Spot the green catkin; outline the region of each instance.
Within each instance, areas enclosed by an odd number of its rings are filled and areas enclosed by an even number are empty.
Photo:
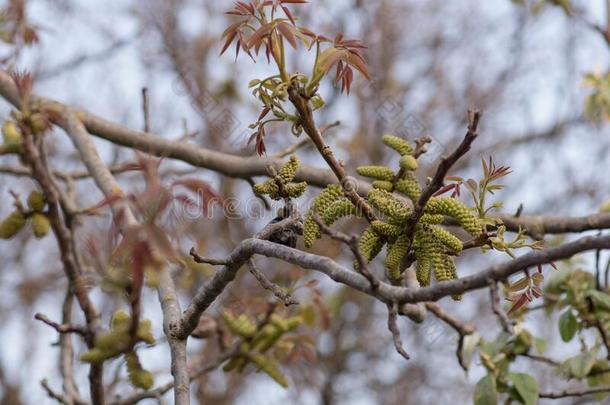
[[[435,249],[436,245],[434,241],[421,225],[417,225],[414,236],[413,249],[417,263],[416,270],[416,275],[421,287],[430,285],[430,278],[432,267],[432,257],[435,253]]]
[[[253,188],[254,193],[260,195],[277,194],[279,190],[274,180],[270,179],[263,183],[259,183],[254,185]]]
[[[23,213],[17,210],[15,210],[3,220],[0,224],[0,239],[9,239],[16,235],[26,224],[26,219]]]
[[[288,161],[282,167],[278,172],[278,176],[280,177],[284,184],[290,183],[294,178],[298,169],[300,164],[299,160],[295,155],[291,155]]]
[[[307,248],[311,247],[316,239],[321,237],[321,232],[318,225],[313,218],[313,214],[314,212],[323,218],[326,211],[334,202],[342,198],[343,198],[343,191],[340,185],[336,184],[332,184],[323,189],[315,200],[307,214],[304,223],[304,229],[303,231],[304,243]]]
[[[375,258],[380,252],[384,245],[384,241],[382,237],[373,230],[371,226],[368,226],[364,231],[359,240],[359,250],[366,262],[369,262]]]
[[[250,338],[254,336],[257,330],[257,326],[250,318],[243,314],[236,317],[228,311],[224,311],[221,313],[221,317],[231,332],[234,334],[244,338]]]
[[[435,273],[435,278],[440,282],[453,280],[458,278],[457,274],[457,270],[454,263],[452,258],[446,254],[438,253],[433,256],[434,271]],[[452,299],[456,300],[461,300],[461,295],[459,294],[452,295]]]
[[[399,236],[403,230],[403,228],[399,226],[383,222],[383,221],[376,220],[371,223],[371,227],[377,234],[382,235],[388,239],[393,240]]]
[[[425,224],[441,224],[444,220],[444,215],[438,214],[423,214],[420,219],[418,223]]]
[[[152,323],[149,319],[145,319],[139,322],[137,333],[137,338],[146,343],[151,345],[155,343],[155,339],[154,335],[152,331]]]
[[[285,376],[281,372],[276,364],[272,360],[265,357],[259,354],[249,354],[248,356],[250,361],[256,365],[260,370],[264,372],[268,375],[280,385],[285,388],[289,387],[288,386],[288,382]]]
[[[307,182],[301,182],[297,183],[292,183],[288,184],[285,186],[285,190],[288,196],[292,198],[297,198],[301,196],[306,190],[307,186]]]
[[[137,355],[134,351],[125,354],[126,365],[127,365],[128,376],[133,386],[139,388],[146,390],[150,389],[154,383],[154,377],[150,372],[143,369]]]
[[[400,279],[401,272],[400,267],[402,260],[407,253],[409,245],[409,240],[406,234],[401,234],[392,245],[388,248],[388,252],[385,260],[385,264],[388,271],[389,278],[394,281]]]
[[[51,227],[49,219],[42,213],[37,212],[32,215],[31,220],[31,226],[33,233],[36,238],[42,238],[46,236],[49,232]]]
[[[429,286],[430,284],[431,268],[431,264],[430,260],[424,257],[417,258],[416,269],[416,276],[419,283],[421,287]]]
[[[455,236],[442,228],[438,226],[429,226],[427,228],[431,234],[436,240],[444,245],[451,253],[456,254],[462,251],[463,246],[461,241]]]
[[[376,189],[379,189],[387,191],[392,191],[394,187],[393,183],[390,181],[380,180],[376,180],[372,182],[372,187]]]
[[[29,194],[27,201],[28,207],[32,210],[36,212],[40,212],[44,209],[45,203],[44,197],[42,193],[42,192],[35,190]]]
[[[400,167],[405,170],[410,171],[415,171],[418,167],[418,163],[416,159],[416,158],[411,155],[405,155],[400,158],[399,163]]]
[[[382,140],[385,145],[393,149],[397,152],[402,156],[413,153],[413,149],[409,143],[403,139],[399,137],[391,135],[383,135]]]
[[[383,166],[361,166],[356,169],[357,173],[362,176],[384,181],[391,181],[394,177],[394,171],[387,167]]]
[[[483,231],[483,226],[479,220],[466,205],[454,198],[446,197],[431,197],[425,207],[425,212],[431,214],[441,214],[455,218],[460,224],[463,229],[473,236],[479,236]]]
[[[303,235],[304,245],[308,248],[312,246],[316,239],[321,236],[320,229],[316,222],[314,220],[312,211],[309,211],[306,215],[303,226]]]
[[[332,203],[327,209],[324,214],[323,219],[324,223],[329,226],[335,223],[340,218],[352,215],[353,216],[358,216],[358,210],[350,200],[346,198],[343,198]]]
[[[386,215],[397,221],[406,221],[411,214],[411,209],[406,205],[398,200],[389,192],[377,189],[371,189],[368,194],[368,200],[370,204]]]
[[[419,185],[415,177],[412,172],[406,172],[404,179],[398,181],[395,187],[397,191],[406,196],[412,201],[414,202],[418,200],[421,194],[421,190]]]

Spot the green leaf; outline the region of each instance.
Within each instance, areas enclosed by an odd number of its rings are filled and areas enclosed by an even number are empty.
[[[569,368],[570,373],[574,378],[581,379],[585,378],[591,371],[596,362],[597,350],[593,349],[585,352],[571,358],[567,361]]]
[[[529,405],[534,405],[538,402],[539,390],[538,383],[535,378],[527,374],[523,373],[508,373],[508,379],[513,383],[516,390],[522,399],[524,404]]]
[[[479,380],[475,387],[473,399],[474,399],[474,405],[497,405],[497,401],[498,397],[495,378],[489,374]]]
[[[546,340],[538,337],[535,337],[534,340],[534,345],[536,349],[539,354],[544,354],[547,348],[547,344]]]
[[[574,315],[572,314],[571,309],[568,309],[560,316],[559,321],[559,329],[561,337],[564,342],[569,342],[574,336],[578,328],[578,322]]]

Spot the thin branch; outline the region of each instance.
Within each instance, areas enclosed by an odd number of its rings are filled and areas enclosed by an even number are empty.
[[[426,302],[424,306],[438,318],[453,328],[459,335],[459,339],[456,348],[456,355],[458,362],[462,369],[466,372],[469,366],[465,362],[463,354],[463,349],[464,339],[466,336],[474,333],[475,329],[473,325],[465,323],[459,320],[443,310],[438,304],[431,302]]]
[[[399,328],[397,324],[398,307],[397,303],[388,304],[388,328],[392,335],[394,345],[395,349],[401,356],[407,360],[411,359],[409,355],[405,350],[402,343],[400,332]]]
[[[580,397],[584,396],[591,395],[598,393],[610,392],[610,386],[606,386],[602,387],[596,387],[579,389],[569,390],[564,390],[556,392],[543,392],[539,394],[539,398],[544,398],[555,399],[571,397]]]
[[[56,330],[59,334],[75,333],[80,335],[84,337],[87,335],[87,329],[83,327],[71,325],[72,324],[60,324],[51,320],[45,315],[40,313],[36,313],[34,318],[50,326]]]
[[[256,279],[259,283],[265,290],[269,291],[277,298],[287,307],[289,306],[298,304],[298,301],[296,300],[288,293],[281,287],[274,283],[269,280],[256,266],[252,257],[248,262],[249,271]]]
[[[376,217],[372,209],[368,204],[358,193],[358,183],[354,178],[347,176],[343,164],[336,159],[331,149],[326,143],[321,132],[316,126],[311,107],[307,98],[291,85],[288,89],[289,99],[296,109],[298,113],[302,127],[316,147],[342,186],[345,194],[360,211],[368,221],[374,221]]]
[[[373,290],[367,278],[340,265],[329,258],[305,252],[278,244],[254,238],[243,240],[227,258],[227,265],[216,272],[212,278],[200,288],[183,314],[182,321],[176,336],[188,336],[197,325],[199,317],[215,300],[235,277],[241,266],[254,254],[277,258],[301,267],[322,272],[337,282],[347,285],[366,294],[373,296],[386,303],[413,303],[437,300],[444,297],[486,287],[489,285],[490,280],[500,281],[527,268],[571,257],[578,253],[599,249],[610,249],[610,235],[603,236],[587,236],[560,246],[531,252],[512,260],[492,266],[473,275],[450,281],[443,282],[422,288],[393,286],[381,281],[379,287]]]
[[[497,283],[496,281],[491,281],[489,289],[490,291],[491,307],[493,312],[497,316],[504,331],[510,335],[514,335],[514,324],[509,318],[505,311],[501,307],[501,303]]]
[[[358,239],[355,235],[349,236],[341,232],[336,231],[329,227],[321,220],[317,214],[314,214],[313,218],[323,233],[329,236],[333,239],[337,240],[347,245],[350,249],[355,257],[357,264],[357,271],[363,275],[370,283],[373,290],[377,289],[380,282],[370,271],[367,263],[358,246]]]
[[[274,154],[273,157],[280,158],[284,158],[287,156],[292,154],[303,147],[312,144],[310,138],[305,138],[299,142],[284,149]],[[339,126],[341,123],[339,120],[334,122],[326,125],[320,128],[320,132],[324,135],[329,129]]]
[[[540,240],[547,234],[577,233],[592,230],[597,230],[610,229],[610,214],[594,214],[589,216],[575,217],[532,216],[526,216],[516,217],[508,215],[497,215],[496,217],[500,218],[508,230],[515,232],[521,229],[534,238]]]
[[[59,403],[67,405],[75,404],[76,405],[88,405],[87,403],[81,400],[75,400],[74,402],[70,402],[70,400],[63,395],[56,392],[51,388],[47,380],[43,378],[40,382],[41,385],[46,392],[49,397]]]

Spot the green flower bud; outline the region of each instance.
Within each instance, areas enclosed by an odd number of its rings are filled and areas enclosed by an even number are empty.
[[[43,214],[37,212],[32,215],[31,220],[31,225],[33,233],[36,238],[42,238],[49,233],[51,227],[49,219]]]
[[[49,127],[47,119],[40,113],[32,113],[29,118],[29,125],[33,133],[37,135],[41,134],[46,131]]]
[[[23,141],[23,136],[19,128],[14,122],[10,121],[5,121],[2,129],[3,139],[6,144],[19,144]]]
[[[405,155],[400,158],[399,164],[402,169],[410,171],[415,171],[418,167],[418,163],[416,159],[411,155]]]
[[[25,225],[26,219],[24,215],[20,211],[16,210],[4,219],[0,224],[0,239],[9,239],[16,235]]]
[[[32,210],[37,212],[41,212],[44,208],[45,202],[42,192],[38,191],[35,190],[30,193],[27,200],[28,207]]]
[[[399,137],[391,135],[383,135],[382,140],[384,144],[393,149],[397,152],[402,156],[413,153],[413,149],[409,143],[403,139]]]
[[[362,176],[372,178],[377,180],[390,181],[394,178],[394,171],[387,167],[383,166],[361,166],[356,169],[357,173]]]

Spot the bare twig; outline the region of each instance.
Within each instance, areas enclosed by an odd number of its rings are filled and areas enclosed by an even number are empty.
[[[288,90],[289,98],[299,114],[300,120],[303,128],[343,187],[344,193],[363,214],[366,219],[370,221],[375,220],[376,217],[372,209],[368,204],[358,193],[357,185],[353,178],[348,177],[343,166],[335,157],[331,149],[326,143],[320,131],[316,126],[311,107],[307,98],[291,85]]]
[[[249,259],[248,264],[250,273],[256,278],[259,283],[264,289],[269,291],[285,305],[283,306],[289,306],[294,305],[299,303],[293,297],[282,288],[276,284],[270,281],[256,266],[253,259]]]
[[[45,315],[40,313],[35,313],[35,319],[39,320],[55,329],[59,333],[61,334],[74,333],[78,334],[82,336],[86,336],[87,332],[86,328],[69,324],[60,324],[51,320]]]
[[[284,158],[287,156],[292,154],[303,147],[312,143],[310,138],[305,138],[299,142],[284,149],[274,154],[273,156],[279,158]],[[334,122],[326,125],[320,128],[320,132],[324,135],[330,129],[338,126],[342,123],[339,120]]]
[[[228,264],[216,272],[212,278],[199,289],[192,301],[183,314],[182,322],[176,336],[187,336],[197,325],[198,318],[215,300],[233,279],[241,266],[254,254],[272,257],[306,268],[322,272],[337,282],[344,284],[369,295],[373,296],[386,303],[414,303],[426,301],[435,301],[443,297],[487,287],[490,280],[501,281],[526,268],[567,258],[581,252],[595,250],[599,248],[610,249],[610,235],[602,236],[587,236],[560,246],[531,252],[512,260],[492,266],[473,275],[450,281],[443,282],[427,287],[420,288],[393,286],[381,281],[377,290],[372,288],[367,278],[338,264],[331,259],[259,239],[247,239],[241,242],[227,258]]]
[[[324,234],[347,245],[350,249],[355,257],[357,264],[357,269],[370,283],[373,290],[377,289],[380,282],[370,271],[367,263],[359,249],[357,236],[353,235],[349,236],[341,232],[336,231],[329,227],[321,220],[317,214],[314,214],[313,218]]]
[[[500,298],[497,283],[496,281],[491,281],[489,285],[491,303],[491,307],[493,312],[497,316],[504,331],[510,335],[514,335],[514,326],[513,322],[509,318],[505,311],[501,307]]]
[[[584,396],[591,395],[598,393],[610,392],[610,386],[605,386],[601,387],[597,387],[569,390],[564,390],[556,392],[541,392],[539,395],[540,398],[545,398],[554,399],[572,397],[580,397]]]
[[[411,359],[409,355],[405,350],[403,346],[398,325],[397,326],[398,303],[393,303],[388,305],[388,328],[392,335],[394,346],[396,350],[401,356],[407,360]]]

